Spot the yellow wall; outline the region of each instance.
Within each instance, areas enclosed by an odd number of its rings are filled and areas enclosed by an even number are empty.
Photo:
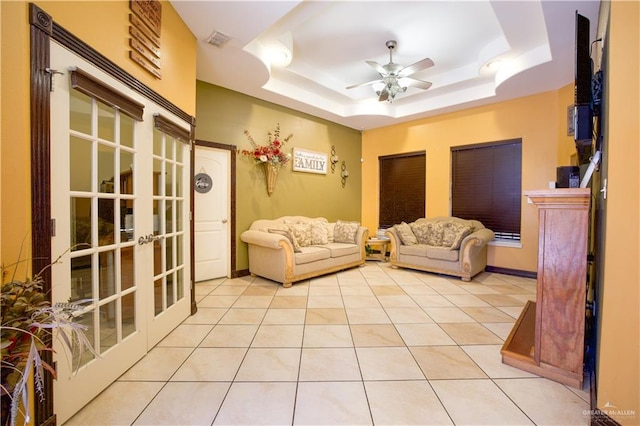
[[[605,100],[608,150],[608,190],[606,208],[604,276],[599,334],[598,385],[597,393],[598,407],[623,425],[640,425],[640,268],[639,264],[640,254],[640,175],[638,169],[640,162],[640,73],[640,2],[612,1],[610,13],[606,83],[607,96]]]
[[[1,67],[2,94],[0,102],[1,115],[0,120],[0,197],[2,201],[0,212],[0,261],[10,263],[17,260],[21,242],[26,239],[26,251],[21,258],[29,258],[30,232],[30,120],[29,94],[30,90],[29,36],[28,1],[0,1],[1,37]],[[157,80],[128,58],[128,24],[129,2],[125,0],[113,1],[49,1],[37,2],[38,6],[51,15],[53,20],[94,48],[138,79],[191,115],[195,115],[195,70],[196,40],[169,2],[162,1],[162,27],[161,31],[162,79]]]
[[[35,3],[53,17],[54,21],[87,43],[102,54],[115,62],[126,71],[191,115],[195,115],[195,97],[196,39],[167,0],[162,2],[161,43],[161,67],[162,77],[160,81],[129,59],[129,19],[130,9],[128,0],[102,1],[65,1],[54,0]],[[102,28],[108,28],[108,31],[95,31],[98,25]]]
[[[258,145],[267,144],[268,133],[279,123],[282,137],[292,133],[293,137],[284,148],[289,154],[294,147],[325,154],[329,157],[333,145],[340,160],[332,174],[330,164],[326,175],[292,171],[291,162],[283,167],[278,176],[275,190],[271,196],[267,195],[265,178],[262,169],[247,157],[237,156],[236,188],[237,194],[236,214],[237,248],[237,270],[248,269],[247,246],[239,238],[241,233],[249,227],[254,220],[280,217],[285,215],[322,216],[333,222],[338,219],[349,220],[360,220],[362,183],[360,170],[361,166],[360,132],[349,128],[210,84],[197,82],[197,117],[196,139],[233,145],[240,149],[251,149],[250,143],[242,132],[247,129]],[[343,159],[350,173],[344,189],[341,184],[340,169]]]
[[[377,183],[379,174],[378,156],[426,150],[426,216],[450,215],[450,148],[454,146],[522,138],[522,189],[527,190],[548,188],[549,182],[556,180],[556,166],[570,164],[566,154],[571,150],[572,143],[566,135],[566,107],[573,102],[573,89],[563,88],[562,90],[549,92],[510,101],[367,131],[363,135],[363,178],[366,188],[363,192],[362,223],[371,229],[378,229],[379,188]],[[523,197],[522,212],[522,248],[490,246],[488,252],[488,265],[525,271],[537,271],[537,249],[538,225],[536,208]],[[558,141],[561,133],[562,144],[568,144],[569,148],[560,149]]]
[[[26,239],[27,254],[21,257],[28,258],[30,242],[30,172],[29,117],[30,113],[29,100],[30,87],[29,64],[29,34],[26,2],[0,2],[1,14],[1,43],[0,54],[2,58],[1,78],[2,82],[0,129],[1,150],[0,155],[1,170],[0,181],[0,196],[2,203],[0,214],[1,237],[0,248],[0,262],[10,264],[18,260],[21,242]]]

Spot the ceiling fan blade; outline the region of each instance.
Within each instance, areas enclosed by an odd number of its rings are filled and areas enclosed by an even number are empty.
[[[426,58],[413,64],[403,68],[398,74],[400,76],[405,77],[415,73],[433,66],[434,62],[429,58]]]
[[[387,89],[385,88],[380,92],[379,96],[378,101],[384,101],[388,100],[389,96],[389,93]]]
[[[381,65],[374,61],[364,61],[372,67],[379,73],[383,75],[384,75],[388,74],[387,70]]]
[[[425,90],[429,89],[432,85],[432,83],[407,77],[403,77],[402,80],[403,85],[414,87],[424,90]]]
[[[371,85],[379,82],[382,83],[383,83],[383,81],[379,79],[377,80],[357,84],[346,87],[346,89],[352,89],[358,87],[369,85]]]

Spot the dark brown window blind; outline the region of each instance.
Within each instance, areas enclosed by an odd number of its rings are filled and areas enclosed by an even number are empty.
[[[451,148],[452,156],[452,215],[461,218],[479,220],[488,228],[494,231],[497,239],[520,240],[521,204],[521,186],[522,156],[521,139],[458,147]]]
[[[425,216],[425,188],[426,156],[425,151],[398,155],[379,157],[380,183],[379,227],[385,229],[404,221],[408,223]]]

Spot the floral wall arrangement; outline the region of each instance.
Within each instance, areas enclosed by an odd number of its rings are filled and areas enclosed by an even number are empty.
[[[258,145],[248,130],[244,130],[245,135],[251,144],[253,149],[251,150],[241,150],[240,153],[255,160],[257,164],[266,163],[270,163],[276,165],[285,165],[291,158],[291,154],[283,152],[284,145],[294,136],[291,134],[281,140],[280,131],[280,126],[279,122],[273,132],[268,132],[268,143],[265,145]]]
[[[240,154],[253,159],[258,164],[263,166],[267,185],[267,192],[269,196],[273,193],[278,173],[281,166],[287,163],[291,160],[291,153],[286,153],[283,149],[284,145],[294,136],[291,134],[281,140],[280,129],[280,124],[278,123],[274,131],[268,133],[268,142],[265,146],[257,144],[249,131],[245,129],[244,133],[252,146],[252,150],[240,150]]]

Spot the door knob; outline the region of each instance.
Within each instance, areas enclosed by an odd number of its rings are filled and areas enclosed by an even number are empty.
[[[222,219],[221,223],[222,222],[224,224],[225,224],[229,221],[226,219]]]

